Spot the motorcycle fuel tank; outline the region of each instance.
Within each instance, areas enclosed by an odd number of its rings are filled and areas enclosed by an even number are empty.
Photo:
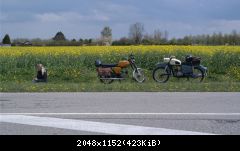
[[[168,62],[167,63],[170,61],[170,65],[181,65],[181,61],[175,58],[172,58],[171,61],[170,60],[170,58],[164,58],[164,62]]]
[[[125,60],[123,61],[119,61],[118,66],[118,67],[125,68],[126,67],[130,64],[129,61]]]

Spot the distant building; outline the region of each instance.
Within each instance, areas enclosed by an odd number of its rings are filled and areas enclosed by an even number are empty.
[[[11,44],[6,44],[0,43],[0,47],[11,47]]]
[[[26,41],[22,44],[25,46],[32,46],[32,43],[30,41]]]
[[[30,41],[26,41],[24,42],[18,42],[17,41],[16,46],[32,46],[32,43]]]

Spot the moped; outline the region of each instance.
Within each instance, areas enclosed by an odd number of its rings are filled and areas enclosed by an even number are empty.
[[[144,82],[145,80],[145,78],[143,70],[140,68],[138,68],[135,62],[135,58],[133,54],[129,54],[131,55],[126,60],[122,60],[117,63],[113,64],[105,64],[100,61],[102,60],[97,60],[95,61],[95,65],[97,69],[98,77],[102,83],[109,84],[113,82],[114,80],[118,80],[120,81],[126,79],[126,78],[128,74],[128,67],[131,66],[132,70],[132,75],[133,79],[140,83]]]

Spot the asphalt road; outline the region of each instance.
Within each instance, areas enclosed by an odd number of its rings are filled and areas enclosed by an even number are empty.
[[[199,134],[240,134],[240,93],[189,93],[191,92],[183,93],[152,93],[146,92],[136,93],[113,92],[109,93],[0,93],[0,134],[15,134],[19,135],[24,134],[37,134],[35,135],[48,134],[78,135],[93,134],[144,134],[149,135],[170,134],[168,135],[188,134],[192,135]]]

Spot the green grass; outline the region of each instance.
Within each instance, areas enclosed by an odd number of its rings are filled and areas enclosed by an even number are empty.
[[[129,80],[125,80],[120,82],[116,81],[111,84],[105,84],[101,83],[97,80],[92,81],[91,83],[87,82],[82,82],[78,83],[74,82],[56,82],[50,81],[46,83],[32,83],[31,81],[17,82],[2,82],[0,88],[0,92],[240,92],[240,82],[212,82],[214,81],[209,82],[195,83],[181,79],[177,81],[171,79],[168,83],[160,84],[153,81],[147,81],[143,83],[137,83],[134,81]]]

